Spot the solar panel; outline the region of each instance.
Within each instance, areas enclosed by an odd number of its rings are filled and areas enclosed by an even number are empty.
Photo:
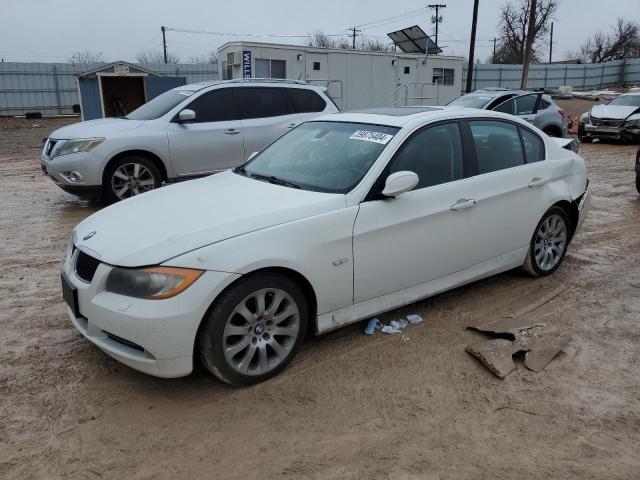
[[[418,25],[413,26],[387,34],[403,53],[423,53],[436,54],[442,51]]]

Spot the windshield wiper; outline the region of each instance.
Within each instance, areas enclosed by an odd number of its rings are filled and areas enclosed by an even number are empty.
[[[247,172],[243,167],[244,174],[256,179],[261,180],[267,181],[274,184],[300,189],[300,185],[277,177],[272,175],[264,175],[255,173]]]
[[[235,173],[237,173],[244,176],[248,176],[248,174],[245,168],[243,167],[237,167],[232,171]]]

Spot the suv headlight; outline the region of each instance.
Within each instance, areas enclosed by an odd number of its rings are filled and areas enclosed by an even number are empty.
[[[93,149],[97,146],[104,141],[104,138],[87,138],[85,139],[80,139],[68,140],[63,143],[60,147],[53,152],[55,157],[84,151],[88,151]]]
[[[590,112],[586,112],[582,114],[580,118],[580,123],[587,123],[590,119]]]
[[[110,292],[132,297],[156,300],[170,298],[177,295],[185,290],[199,278],[205,272],[201,270],[169,267],[155,267],[138,269],[132,268],[123,268],[115,267],[107,277],[105,289]]]
[[[625,121],[625,122],[624,126],[627,127],[640,128],[640,114],[636,114],[631,116]]]

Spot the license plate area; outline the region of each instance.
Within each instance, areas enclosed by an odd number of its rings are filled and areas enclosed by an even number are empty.
[[[61,272],[61,276],[62,290],[63,298],[69,306],[76,317],[80,317],[81,315],[79,311],[78,299],[78,295],[77,288],[73,287],[70,282],[65,272]]]

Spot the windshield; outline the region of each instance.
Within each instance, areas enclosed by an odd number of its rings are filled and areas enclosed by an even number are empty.
[[[458,106],[462,107],[482,109],[485,105],[495,97],[488,96],[472,95],[464,95],[447,104],[450,106]]]
[[[610,101],[608,105],[623,106],[640,107],[640,95],[625,95],[614,98]]]
[[[235,169],[236,173],[242,174],[264,180],[309,190],[334,193],[346,193],[358,184],[399,129],[394,127],[355,123],[318,121],[305,123],[281,137],[242,167]]]
[[[151,120],[159,118],[164,115],[195,92],[191,90],[170,90],[159,95],[130,113],[125,118],[133,120]]]

